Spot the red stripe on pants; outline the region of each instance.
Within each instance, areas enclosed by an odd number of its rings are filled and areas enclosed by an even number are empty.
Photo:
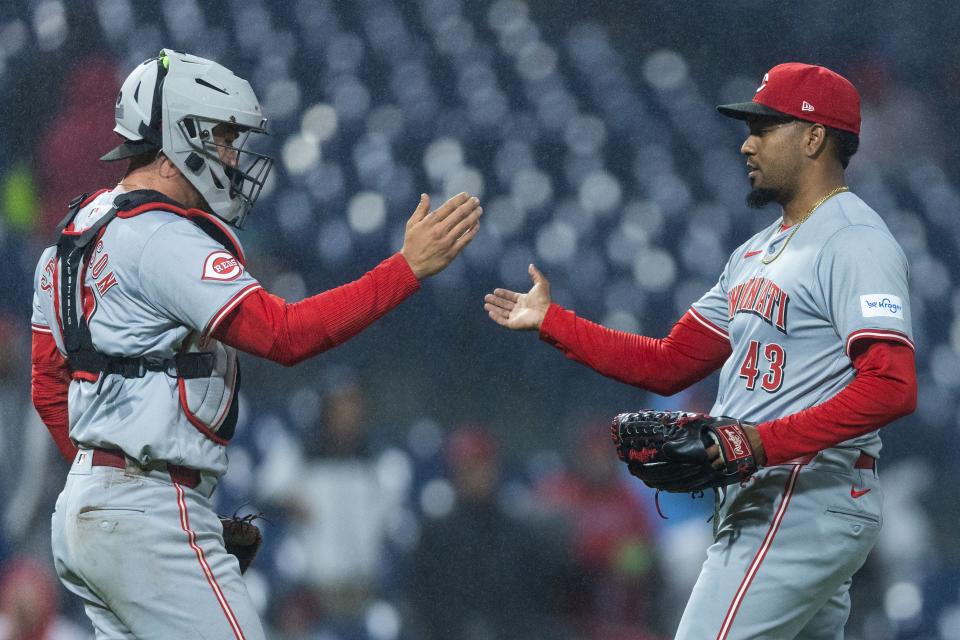
[[[209,584],[234,633],[234,637],[238,640],[246,640],[242,630],[205,557],[203,550],[196,542],[196,534],[190,528],[184,491],[179,484],[173,483],[178,495],[178,504],[180,511],[180,520],[182,529],[187,533],[189,544],[194,551]]]
[[[724,619],[716,640],[726,640],[733,622],[745,595],[768,551],[779,528],[794,491],[797,478],[803,465],[797,464],[792,470],[787,482],[780,505],[775,515],[768,531],[758,551],[750,565],[736,593]]]

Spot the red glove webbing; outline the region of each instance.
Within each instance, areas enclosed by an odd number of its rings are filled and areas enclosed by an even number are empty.
[[[213,337],[242,351],[290,366],[345,342],[391,310],[419,289],[419,282],[400,253],[386,260],[357,280],[291,304],[261,289],[250,294],[210,332]]]
[[[671,395],[702,379],[721,366],[731,354],[731,348],[721,329],[707,326],[690,311],[676,323],[666,338],[656,339],[607,328],[579,317],[573,312],[552,303],[539,330],[541,339],[561,350],[568,358],[586,365],[604,375],[625,383],[640,387],[661,395]]]

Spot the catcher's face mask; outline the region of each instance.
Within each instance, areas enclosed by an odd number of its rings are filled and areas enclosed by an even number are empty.
[[[273,159],[252,149],[266,132],[260,105],[249,83],[212,60],[164,49],[157,58],[146,61],[135,69],[123,83],[116,107],[116,132],[126,140],[102,159],[115,160],[154,150],[162,151],[181,171],[202,197],[210,212],[236,227],[242,227],[249,212],[259,195],[272,167]]]

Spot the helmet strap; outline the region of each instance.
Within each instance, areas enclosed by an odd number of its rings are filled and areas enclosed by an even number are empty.
[[[159,147],[162,147],[161,125],[162,119],[162,94],[164,82],[169,66],[169,60],[163,50],[157,58],[157,79],[154,88],[151,110],[151,117],[149,125],[141,123],[138,132],[144,139],[149,141]]]

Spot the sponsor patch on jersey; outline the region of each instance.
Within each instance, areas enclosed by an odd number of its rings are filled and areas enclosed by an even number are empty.
[[[901,298],[892,294],[869,294],[860,296],[861,309],[863,317],[889,317],[903,319],[903,307]]]
[[[230,281],[237,279],[243,272],[243,267],[237,258],[225,251],[215,251],[208,256],[205,261],[203,270],[202,279],[207,280]]]

